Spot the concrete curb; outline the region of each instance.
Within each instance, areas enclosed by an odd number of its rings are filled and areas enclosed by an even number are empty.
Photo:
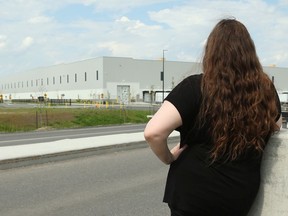
[[[84,138],[72,140],[63,140],[49,143],[35,144],[20,146],[0,147],[0,170],[5,170],[9,169],[35,165],[46,163],[68,160],[83,157],[85,157],[102,154],[121,151],[148,147],[146,142],[143,138],[140,140],[136,138],[139,134],[135,134],[136,136],[135,140],[129,138],[129,136],[134,136],[131,134],[123,134],[119,135],[115,135],[109,136],[109,139],[115,139],[113,144],[105,141],[104,136],[95,137],[89,138]],[[168,139],[169,144],[175,143],[179,141],[179,135],[174,133]],[[83,145],[83,141],[89,141],[102,140],[102,145]],[[50,146],[54,149],[57,144],[60,149],[56,149],[52,151],[50,149],[46,150],[44,149],[42,153],[38,148]],[[22,150],[36,149],[36,152],[32,153],[21,152]],[[69,141],[69,147],[64,147],[60,145],[61,142],[64,143]],[[9,151],[13,151],[13,149],[17,150],[9,156],[4,153]],[[123,136],[128,138],[125,140],[117,139],[115,138]],[[79,144],[82,144],[81,147],[74,147]],[[108,136],[105,136],[107,140]],[[143,136],[143,133],[140,135]],[[21,156],[20,151],[22,154]],[[73,140],[74,144],[72,142]]]

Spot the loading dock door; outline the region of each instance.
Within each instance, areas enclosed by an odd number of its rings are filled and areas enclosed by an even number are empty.
[[[128,104],[129,103],[130,93],[130,86],[128,85],[117,85],[117,97],[119,101],[120,102],[124,104]]]

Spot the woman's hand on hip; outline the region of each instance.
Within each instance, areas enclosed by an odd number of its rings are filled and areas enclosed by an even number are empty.
[[[179,142],[176,146],[171,149],[171,153],[173,156],[173,160],[172,162],[178,159],[178,158],[181,154],[181,153],[189,146],[185,145],[181,148],[180,149],[180,144]]]

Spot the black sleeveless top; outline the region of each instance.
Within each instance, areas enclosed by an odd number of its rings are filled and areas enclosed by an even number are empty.
[[[194,133],[193,128],[201,103],[201,84],[202,74],[196,74],[188,77],[178,84],[165,99],[173,104],[179,112],[182,119],[182,126],[176,129],[180,132],[181,144],[188,144],[189,148],[185,149],[178,159],[171,164],[167,179],[164,197],[164,201],[176,209],[180,209],[186,212],[189,212],[191,216],[243,216],[247,214],[253,202],[258,191],[260,180],[260,173],[261,155],[253,153],[248,153],[237,160],[226,162],[215,162],[211,164],[209,157],[209,152],[211,149],[211,144],[206,129]],[[281,114],[281,106],[278,98],[279,110]]]

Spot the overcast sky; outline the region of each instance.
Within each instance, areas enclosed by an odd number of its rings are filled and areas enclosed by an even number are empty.
[[[265,66],[275,65],[279,67],[288,67],[288,0],[157,0],[61,0],[57,1],[47,0],[0,0],[0,76],[11,74],[20,73],[34,68],[104,56],[129,57],[137,59],[150,59],[154,60],[162,58],[162,50],[166,49],[165,58],[172,61],[201,61],[203,46],[209,33],[220,19],[232,16],[243,23],[248,28],[255,43],[261,63]]]

